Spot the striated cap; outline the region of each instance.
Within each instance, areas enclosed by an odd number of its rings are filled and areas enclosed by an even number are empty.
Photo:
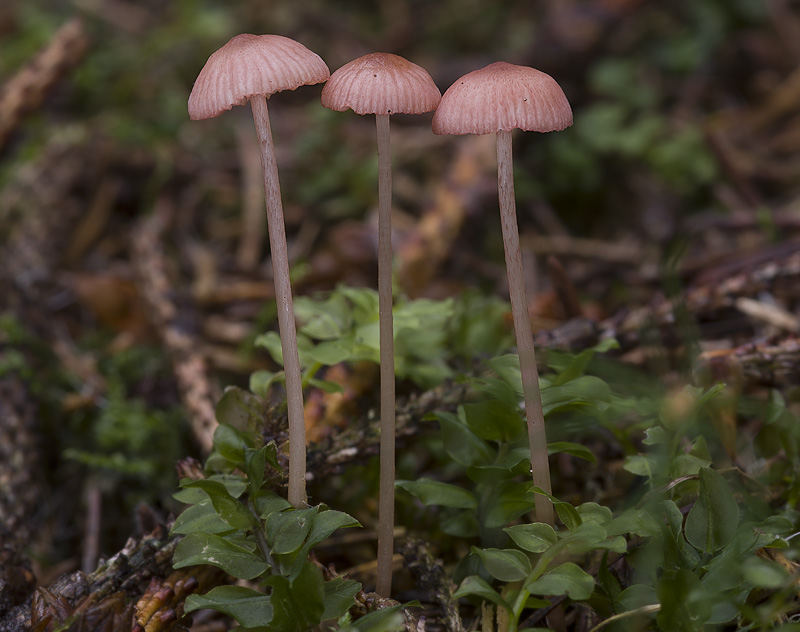
[[[343,111],[349,108],[358,114],[389,114],[398,113],[417,114],[435,110],[441,99],[441,93],[426,70],[400,56],[388,53],[372,53],[351,61],[334,72],[322,90],[321,105],[336,111]]]
[[[571,125],[573,121],[571,107],[561,88],[551,76],[532,68],[501,62],[496,62],[478,70],[466,74],[447,89],[433,118],[433,133],[438,134],[486,134],[507,131],[517,128],[529,131],[545,132],[562,130]]]
[[[188,101],[188,109],[191,120],[212,118],[237,105],[242,105],[253,95],[268,95],[285,90],[293,90],[300,86],[324,82],[330,75],[328,67],[320,57],[298,42],[283,36],[269,34],[265,35],[241,34],[234,37],[218,50],[211,55],[196,80]]]

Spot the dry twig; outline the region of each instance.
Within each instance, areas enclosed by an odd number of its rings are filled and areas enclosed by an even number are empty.
[[[26,66],[7,82],[0,96],[0,149],[4,146],[12,132],[16,129],[26,114],[39,108],[54,85],[81,61],[89,43],[81,20],[75,18],[66,23],[58,30],[45,48]]]
[[[176,299],[179,295],[169,277],[162,242],[171,214],[169,203],[163,199],[150,216],[144,219],[134,231],[132,238],[132,255],[143,297],[148,305],[154,325],[172,357],[175,374],[194,434],[204,452],[210,452],[216,427],[215,404],[218,399],[217,388],[211,383],[205,359],[196,350],[198,346],[194,333],[186,325],[192,321],[180,310]]]

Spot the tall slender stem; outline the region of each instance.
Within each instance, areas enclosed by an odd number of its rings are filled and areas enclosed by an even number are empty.
[[[380,464],[380,489],[378,523],[378,547],[376,592],[383,597],[389,597],[391,593],[394,515],[395,447],[395,385],[394,364],[392,276],[391,215],[391,179],[390,124],[388,114],[376,114],[379,175],[378,279],[379,303],[381,407]]]
[[[303,399],[297,339],[289,272],[288,256],[277,164],[274,150],[266,98],[262,94],[250,98],[261,154],[269,236],[285,377],[289,431],[289,475],[288,500],[296,508],[306,507],[306,453]]]
[[[545,428],[533,339],[528,311],[516,214],[513,174],[512,140],[510,131],[498,131],[497,136],[498,183],[499,202],[512,313],[519,355],[531,455],[533,483],[550,495],[551,487]],[[550,524],[554,523],[552,501],[539,495],[536,500],[536,520]]]

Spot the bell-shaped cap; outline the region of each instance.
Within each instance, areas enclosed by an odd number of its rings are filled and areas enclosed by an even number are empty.
[[[545,132],[562,130],[571,125],[573,121],[572,111],[566,96],[555,80],[547,74],[529,67],[500,62],[496,62],[478,70],[466,74],[447,89],[433,118],[432,125],[435,134],[486,134],[507,131],[517,128],[529,131]]]
[[[324,82],[331,75],[328,67],[320,57],[298,42],[286,37],[271,34],[263,35],[241,34],[234,37],[218,50],[211,55],[196,80],[188,101],[189,116],[193,120],[212,118],[237,105],[242,105],[253,95],[268,95],[285,90],[293,90],[300,86]]]
[[[417,114],[435,110],[441,98],[441,93],[426,70],[400,56],[388,53],[372,53],[349,62],[334,72],[323,89],[321,97],[322,105],[332,110],[343,111],[349,108],[358,114],[391,114],[398,113]]]

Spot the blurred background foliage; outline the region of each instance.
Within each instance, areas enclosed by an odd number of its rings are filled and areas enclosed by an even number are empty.
[[[26,124],[26,133],[2,166],[5,177],[54,131],[54,125],[82,124],[135,152],[146,151],[155,164],[153,176],[163,181],[176,172],[220,163],[233,169],[234,126],[249,113],[241,111],[204,123],[188,123],[185,104],[192,82],[208,55],[237,32],[274,32],[294,37],[321,55],[333,69],[366,52],[388,49],[426,66],[442,90],[460,75],[497,59],[531,65],[552,74],[563,86],[575,110],[575,126],[561,134],[517,136],[518,195],[521,206],[545,199],[575,233],[612,235],[629,220],[647,227],[640,204],[654,187],[688,213],[715,205],[713,187],[718,168],[704,138],[704,119],[718,109],[739,105],[757,96],[762,77],[751,71],[755,60],[749,35],[767,26],[768,15],[762,0],[713,0],[664,4],[638,1],[458,2],[390,1],[374,3],[315,2],[225,3],[184,0],[169,3],[76,1],[72,2],[4,2],[0,76],[8,76],[35,52],[68,17],[82,14],[92,37],[91,53],[50,105]],[[322,109],[317,102],[319,86],[272,98],[283,185],[288,205],[301,204],[324,222],[362,216],[375,200],[372,144],[346,142],[347,137],[368,135],[371,121]],[[417,169],[446,160],[446,150],[423,157]],[[426,126],[425,117],[398,117],[397,126]],[[215,181],[204,194],[214,198]],[[236,200],[228,200],[230,213],[235,212]],[[730,93],[731,73],[738,91]],[[180,164],[189,154],[195,164]]]

